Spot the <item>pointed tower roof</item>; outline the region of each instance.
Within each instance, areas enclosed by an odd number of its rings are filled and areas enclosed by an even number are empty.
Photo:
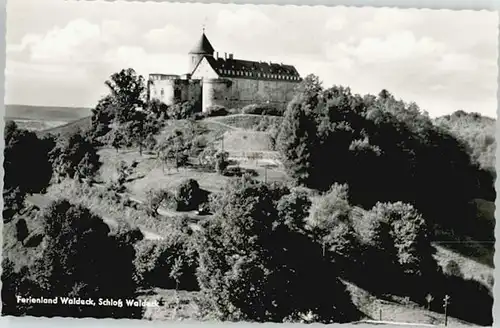
[[[204,32],[203,32],[201,37],[194,47],[193,47],[189,53],[190,54],[198,54],[213,55],[214,51],[214,49],[210,43]]]

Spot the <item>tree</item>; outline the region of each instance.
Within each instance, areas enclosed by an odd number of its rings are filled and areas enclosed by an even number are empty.
[[[168,234],[165,235],[163,240],[159,241],[143,240],[135,245],[137,251],[134,263],[136,270],[136,274],[135,278],[139,285],[146,288],[156,287],[165,288],[181,288],[184,290],[199,290],[195,274],[197,263],[197,254],[195,249],[192,244],[192,239],[187,233],[176,227],[171,227]]]
[[[199,185],[197,181],[193,179],[187,179],[182,182],[177,188],[175,196],[177,203],[177,210],[182,211],[187,211],[194,210],[198,207],[201,202],[201,190]]]
[[[285,168],[295,182],[320,191],[327,191],[334,183],[349,184],[349,200],[351,204],[370,209],[378,202],[402,202],[412,204],[421,214],[429,226],[438,225],[466,233],[474,217],[469,208],[469,202],[479,196],[494,195],[491,178],[481,171],[471,158],[465,143],[451,135],[447,130],[434,125],[426,113],[421,111],[416,104],[398,100],[386,90],[378,96],[352,94],[349,88],[339,86],[323,89],[317,79],[309,76],[297,89],[294,99],[289,103],[278,136],[276,147],[282,157]],[[466,219],[456,220],[465,215]]]
[[[430,293],[426,295],[427,309],[430,310],[430,307],[431,303],[434,299],[434,298]]]
[[[99,101],[95,108],[92,109],[91,126],[91,133],[93,139],[98,139],[106,135],[111,129],[110,125],[111,125],[115,118],[116,113],[118,110],[117,102],[115,100],[111,95],[107,95],[99,100]]]
[[[188,156],[191,145],[189,141],[187,140],[183,131],[179,129],[175,129],[164,138],[165,139],[160,140],[157,146],[157,150],[159,154],[159,157],[163,165],[173,162],[176,168],[184,166],[188,163]]]
[[[174,196],[168,190],[160,189],[151,189],[146,192],[146,199],[145,204],[149,215],[154,216],[158,216],[158,210],[161,205],[169,201],[174,200]]]
[[[184,101],[186,102],[178,103],[174,104],[168,107],[167,111],[169,119],[174,119],[178,120],[191,118],[195,113],[201,112],[201,104],[197,101]]]
[[[115,192],[123,192],[126,188],[125,183],[127,183],[130,177],[134,173],[134,169],[138,166],[138,162],[134,161],[132,163],[128,163],[123,160],[116,162],[115,169],[116,170],[114,179],[111,182],[112,187]]]
[[[21,129],[12,121],[7,121],[5,129],[4,172],[4,187],[3,191],[4,203],[4,220],[8,220],[14,214],[22,208],[25,195],[39,192],[43,192],[50,182],[52,177],[52,166],[50,162],[49,153],[55,145],[54,141],[51,137],[39,139],[35,133]],[[36,169],[32,166],[35,165]]]
[[[44,230],[46,246],[35,265],[30,270],[32,274],[32,282],[36,287],[29,296],[36,297],[74,297],[84,299],[91,298],[97,302],[99,298],[119,300],[134,299],[136,295],[136,285],[133,280],[134,271],[133,262],[135,252],[132,245],[122,242],[127,239],[110,233],[110,229],[102,219],[96,216],[84,207],[71,205],[67,200],[59,200],[51,204],[44,212],[41,219],[44,223]],[[142,308],[94,306],[57,306],[42,304],[38,304],[28,311],[27,315],[46,316],[113,318],[140,318],[142,314]]]
[[[378,203],[369,211],[357,219],[364,222],[365,230],[358,229],[363,244],[369,246],[363,257],[365,269],[379,272],[376,279],[371,282],[378,292],[404,293],[417,300],[421,301],[424,296],[418,288],[412,286],[428,285],[434,281],[438,272],[438,267],[434,256],[435,250],[431,244],[429,236],[429,230],[422,217],[411,205],[400,202],[394,203]]]
[[[124,123],[131,120],[135,113],[137,108],[143,108],[145,101],[145,92],[146,88],[144,78],[136,73],[131,67],[127,69],[124,69],[119,72],[112,74],[110,78],[105,83],[108,87],[110,91],[110,94],[116,104],[116,109],[115,118],[120,123]]]
[[[143,111],[136,111],[131,117],[130,121],[128,123],[128,128],[129,138],[133,144],[139,147],[139,151],[141,155],[147,139],[150,145],[153,137],[159,132],[161,127],[161,123],[154,116]]]
[[[317,316],[318,321],[326,323],[348,321],[356,317],[356,312],[352,305],[343,285],[337,280],[337,272],[332,263],[322,260],[320,246],[304,233],[304,225],[298,217],[288,221],[286,217],[279,219],[272,187],[250,180],[232,183],[217,200],[216,212],[211,220],[205,222],[196,239],[199,256],[198,279],[201,289],[220,318],[228,320],[239,320],[283,322],[310,312]],[[283,200],[282,205],[289,201]]]
[[[91,181],[97,175],[102,164],[99,155],[95,146],[89,138],[80,132],[73,134],[67,138],[60,139],[50,155],[52,159],[52,164],[54,171],[58,177],[68,177],[74,179],[82,180],[85,179]]]
[[[100,138],[103,143],[111,146],[117,151],[122,148],[129,147],[132,145],[132,141],[130,139],[130,126],[129,128],[130,123],[126,123],[122,124],[115,124],[107,134]]]
[[[282,124],[277,138],[276,147],[281,154],[284,160],[283,164],[291,176],[299,183],[308,183],[310,179],[312,161],[312,153],[315,146],[316,138],[316,134],[314,122],[307,106],[297,102],[291,102],[286,110]]]
[[[16,223],[16,237],[18,241],[23,242],[28,237],[29,233],[28,227],[25,219],[19,219]]]
[[[283,222],[283,223],[291,229],[295,229],[297,227],[304,227],[304,221],[309,215],[310,208],[312,204],[308,197],[305,193],[299,192],[291,192],[293,193],[286,194],[279,198],[276,208],[278,212],[278,216]]]
[[[309,226],[319,241],[332,255],[334,259],[345,258],[343,259],[355,258],[356,241],[355,232],[350,222],[351,206],[348,201],[348,189],[347,185],[342,185],[334,184],[331,189],[318,200],[311,209],[311,216],[309,222]]]
[[[229,153],[224,151],[218,151],[215,155],[215,168],[218,173],[222,175],[225,174],[226,171],[229,164]]]
[[[148,102],[147,108],[149,113],[153,114],[156,118],[160,119],[163,116],[167,115],[168,107],[166,104],[157,99],[153,99]]]

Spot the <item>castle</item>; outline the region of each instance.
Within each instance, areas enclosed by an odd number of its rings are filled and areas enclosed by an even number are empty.
[[[153,73],[149,75],[149,81],[148,96],[150,100],[156,99],[168,105],[186,101],[199,101],[203,112],[213,106],[222,106],[228,109],[239,108],[252,104],[268,104],[278,109],[283,109],[292,98],[295,87],[302,79],[294,66],[267,62],[248,61],[234,58],[232,54],[225,53],[222,57],[214,49],[203,31],[202,36],[188,55],[189,61],[189,73],[182,75],[161,74]]]

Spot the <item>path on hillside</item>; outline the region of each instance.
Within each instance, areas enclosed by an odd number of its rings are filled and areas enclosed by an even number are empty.
[[[40,208],[43,208],[49,205],[53,200],[49,196],[40,194],[35,194],[27,196],[26,201],[30,204],[36,206]],[[145,239],[150,240],[160,240],[164,238],[156,233],[146,229],[140,226],[137,226],[143,234]],[[107,217],[101,216],[102,220],[110,227],[118,227],[118,222],[114,219]]]

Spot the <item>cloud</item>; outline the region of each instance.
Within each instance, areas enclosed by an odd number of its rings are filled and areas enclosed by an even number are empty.
[[[145,32],[144,38],[147,42],[149,47],[154,49],[158,48],[160,49],[167,50],[170,52],[179,52],[183,51],[187,53],[186,48],[192,45],[191,42],[193,41],[186,32],[179,28],[175,26],[171,25],[167,25],[163,27],[150,30],[146,33]]]
[[[101,32],[99,26],[82,19],[78,19],[71,22],[63,28],[54,28],[41,38],[37,36],[28,36],[34,41],[29,44],[31,51],[31,58],[34,60],[41,60],[57,62],[79,59],[75,57],[87,52],[89,45],[93,45],[100,40]]]
[[[412,59],[421,59],[425,57],[436,57],[443,53],[446,49],[445,45],[434,40],[428,37],[417,39],[411,31],[405,30],[393,32],[384,38],[367,37],[362,39],[357,45],[352,45],[345,43],[338,44],[338,49],[347,55],[352,57],[362,64],[374,64],[384,62],[405,61]]]
[[[344,17],[340,16],[335,17],[331,18],[325,22],[325,29],[328,31],[338,31],[343,30],[347,23],[347,21]]]
[[[393,32],[395,28],[400,29],[406,29],[418,25],[424,15],[425,18],[426,10],[422,9],[418,10],[403,10],[392,8],[381,8],[379,9],[370,11],[371,17],[364,20],[360,24],[360,29],[363,35],[383,35],[389,32]]]
[[[291,6],[158,3],[61,2],[49,0],[50,16],[39,14],[46,11],[47,5],[33,0],[23,0],[10,4],[7,41],[7,78],[11,102],[25,102],[30,97],[43,104],[65,100],[68,104],[83,105],[94,104],[99,91],[110,74],[124,67],[132,67],[145,76],[150,72],[184,74],[188,65],[187,53],[199,37],[202,24],[206,24],[208,36],[216,51],[234,53],[236,58],[278,62],[295,65],[302,75],[316,73],[327,85],[338,84],[349,85],[355,93],[376,93],[385,87],[397,96],[409,101],[416,101],[431,112],[449,112],[458,108],[484,107],[483,112],[494,112],[496,105],[497,46],[496,38],[498,19],[495,13],[433,10],[413,10],[311,6],[305,7]],[[33,91],[42,83],[44,92]]]
[[[225,35],[227,39],[233,41],[237,38],[241,40],[254,41],[256,37],[266,35],[268,36],[273,34],[280,25],[256,7],[248,5],[250,6],[239,6],[232,10],[228,9],[224,9],[219,12],[216,17],[215,25],[218,33]]]

